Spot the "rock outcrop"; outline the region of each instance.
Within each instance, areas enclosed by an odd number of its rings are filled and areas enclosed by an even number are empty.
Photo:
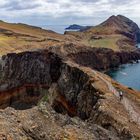
[[[40,90],[41,92],[45,92],[50,86],[52,82],[57,80],[60,72],[59,73],[60,62],[60,58],[50,58],[54,56],[49,56],[52,54],[37,52],[25,52],[27,53],[13,54],[9,54],[1,58],[1,67],[0,88],[0,97],[1,95],[0,101],[1,99],[0,105],[5,107],[5,105],[12,105],[13,102],[18,100],[20,103],[20,101],[24,103],[24,102],[35,103],[35,101],[40,99],[40,98],[44,95],[40,96]],[[25,97],[28,96],[28,99]]]
[[[79,46],[71,43],[60,47],[49,47],[48,50],[53,52],[69,60],[73,61],[78,64],[89,67],[93,69],[95,69],[101,71],[106,71],[112,68],[114,68],[119,66],[122,64],[137,62],[140,58],[140,50],[138,49],[134,51],[126,51],[116,52],[111,49],[103,48],[92,48],[84,46]]]
[[[88,51],[88,50],[83,51],[79,52],[76,54],[70,54],[69,57],[75,62],[81,65],[90,67],[97,70],[102,71],[106,71],[112,68],[114,68],[120,66],[122,64],[137,62],[140,58],[140,53],[139,51],[125,52],[115,52],[110,49],[106,49],[100,48],[102,49],[92,49]]]
[[[103,139],[104,138],[113,140],[139,138],[139,128],[137,122],[133,122],[127,111],[116,96],[110,90],[105,82],[101,78],[105,78],[109,82],[111,82],[109,78],[98,72],[89,68],[80,66],[79,65],[68,60],[64,60],[57,55],[53,53],[46,51],[42,51],[38,52],[26,52],[18,54],[9,54],[1,58],[1,72],[0,103],[0,107],[3,108],[10,106],[14,107],[16,109],[25,109],[30,108],[29,110],[17,111],[13,110],[11,114],[7,109],[0,112],[0,117],[5,116],[0,123],[0,129],[3,131],[2,136],[5,137],[7,136],[14,139],[22,138],[39,139],[57,139],[61,136],[63,138],[63,134],[67,134],[67,132],[62,131],[62,128],[70,128],[77,131],[78,135],[75,136],[75,139],[79,139],[80,133],[81,131],[81,140],[82,139]],[[8,119],[8,115],[14,120],[12,124],[10,124],[10,120]],[[36,107],[32,109],[32,106],[37,105],[38,103],[39,111]],[[64,114],[59,117],[57,113]],[[16,132],[16,127],[20,131]],[[72,132],[68,135],[72,137]],[[49,119],[49,123],[45,118]],[[50,130],[45,126],[49,126]],[[73,117],[76,119],[73,119],[69,117]],[[53,131],[57,129],[60,131],[55,131]],[[53,136],[54,132],[57,134]],[[67,119],[63,119],[64,116]],[[11,127],[7,127],[8,124]],[[74,127],[80,127],[77,129]],[[89,136],[86,138],[85,135]],[[74,117],[79,117],[80,119]],[[77,122],[75,125],[75,120]],[[117,117],[119,114],[119,118]],[[28,122],[27,120],[31,120]]]

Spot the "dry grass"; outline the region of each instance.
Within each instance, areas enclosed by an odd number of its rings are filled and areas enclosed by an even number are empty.
[[[27,25],[23,24],[12,24],[0,21],[0,55],[3,55],[7,53],[16,52],[16,53],[24,51],[45,48],[49,46],[56,45],[56,46],[68,41],[68,42],[72,42],[73,39],[74,41],[74,37],[66,36],[58,34],[54,32],[45,30],[40,28]]]
[[[128,38],[125,36],[118,33],[116,32],[120,30],[121,30],[120,27],[114,24],[106,26],[100,25],[96,26],[89,29],[83,32],[68,32],[67,34],[75,36],[77,38],[79,38],[82,43],[82,44],[87,45],[91,47],[102,48],[108,48],[114,50],[114,51],[131,50],[135,49],[132,41],[130,38]],[[95,38],[97,37],[102,37],[99,39]],[[131,41],[132,43],[130,43]]]
[[[120,38],[121,37],[117,35],[113,35],[111,36],[105,36],[101,39],[96,40],[94,39],[88,41],[89,45],[92,47],[102,48],[106,48],[113,49],[115,51],[119,51],[119,46],[118,48],[117,42]]]
[[[86,33],[90,34],[88,33],[99,35],[110,35],[115,34],[116,28],[117,27],[112,26],[108,27],[110,26],[105,26],[100,25],[96,26],[86,31]]]
[[[96,47],[109,48],[114,50],[115,51],[120,51],[120,49],[117,43],[115,43],[119,40],[123,39],[123,36],[110,33],[115,29],[113,29],[114,27],[109,28],[100,26],[97,26],[85,32],[69,32],[65,35],[61,35],[54,32],[45,30],[40,28],[27,25],[23,24],[13,24],[0,21],[0,55],[3,55],[7,53],[14,52],[19,52],[43,48],[43,49],[49,46],[58,46],[69,43],[73,43],[79,45],[86,45],[92,47]],[[92,36],[102,36],[102,38],[98,40],[99,39],[91,39]],[[122,47],[127,48],[131,47],[132,46],[127,46],[127,43]]]

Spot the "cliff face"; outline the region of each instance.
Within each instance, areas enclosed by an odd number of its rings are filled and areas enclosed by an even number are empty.
[[[51,47],[47,49],[50,49],[48,50],[60,55],[65,58],[81,65],[85,66],[98,70],[102,71],[106,71],[106,70],[120,66],[121,64],[137,62],[140,58],[140,50],[138,49],[134,51],[128,51],[116,52],[111,49],[103,48],[92,48],[84,46],[81,46],[75,45],[71,43],[60,47]]]
[[[51,55],[51,52],[50,55],[47,51],[47,53],[43,52],[44,53],[38,52],[27,52],[25,53],[13,54],[9,54],[1,58],[1,73],[2,84],[4,84],[3,80],[4,81],[10,84],[8,84],[4,86],[8,86],[4,88],[7,89],[19,86],[26,84],[37,84],[49,86],[53,80],[57,79],[59,71],[57,71],[56,72],[57,67],[60,67],[60,58],[55,58],[55,62],[53,59]],[[1,91],[3,86],[1,84]],[[53,71],[54,69],[55,71]],[[54,67],[56,68],[53,68]]]
[[[38,100],[45,94],[41,93],[46,91],[50,86],[51,88],[52,83],[58,83],[57,87],[60,92],[61,92],[59,96],[63,99],[62,100],[66,98],[66,100],[64,104],[68,109],[68,114],[72,115],[77,115],[82,118],[85,119],[89,117],[91,109],[88,111],[86,109],[81,103],[81,101],[79,101],[81,97],[80,96],[78,101],[77,97],[78,99],[78,94],[85,94],[81,96],[85,96],[87,92],[91,89],[93,94],[97,90],[89,85],[85,85],[85,84],[89,79],[87,75],[77,68],[73,68],[65,63],[62,64],[62,62],[60,58],[46,51],[47,52],[29,52],[18,54],[9,54],[6,56],[2,57],[1,62],[1,84],[0,88],[1,92],[0,91],[1,101],[1,107],[10,106],[15,106],[15,105],[17,101],[22,105],[26,104],[26,102],[32,105],[33,103],[37,103],[37,99]],[[96,104],[99,95],[96,96],[94,102],[90,101],[89,103],[91,107],[90,108],[95,104]],[[59,109],[59,105],[60,105],[62,101],[56,101],[57,105],[54,104],[54,108]],[[94,95],[89,93],[89,97],[86,98],[90,98],[94,100]],[[68,107],[73,108],[73,112],[69,111]],[[83,112],[81,107],[85,108]]]
[[[19,100],[24,103],[25,102],[29,102],[29,105],[37,103],[36,101],[40,99],[43,95],[41,95],[41,92],[46,91],[50,86],[52,82],[57,80],[60,72],[59,73],[60,62],[60,58],[52,58],[51,54],[38,52],[25,52],[27,53],[22,53],[18,55],[16,54],[9,54],[1,58],[1,70],[0,85],[0,89],[1,103],[0,101],[1,106],[9,105],[13,106],[12,102]],[[28,100],[25,100],[27,96]]]
[[[89,50],[79,52],[76,54],[70,54],[69,57],[75,62],[81,65],[90,67],[94,69],[100,70],[101,71],[105,71],[110,69],[113,68],[120,66],[121,64],[125,64],[131,62],[133,63],[133,61],[138,62],[138,61],[140,58],[140,53],[139,51],[125,52],[115,52],[109,49],[93,49],[88,51]]]
[[[129,139],[133,138],[140,137],[139,132],[139,128],[137,122],[130,121],[131,117],[130,117],[128,112],[123,105],[110,89],[107,83],[101,78],[104,78],[109,82],[111,87],[110,78],[106,78],[105,76],[98,72],[86,67],[82,67],[70,61],[65,61],[55,54],[45,51],[39,52],[28,52],[17,54],[9,54],[1,58],[1,69],[0,106],[2,109],[8,106],[12,106],[16,109],[25,109],[30,108],[31,111],[26,110],[22,112],[18,111],[19,116],[16,115],[17,111],[13,111],[15,114],[6,111],[8,110],[3,111],[3,115],[5,115],[5,120],[3,117],[3,122],[8,123],[11,127],[9,128],[5,127],[8,125],[0,125],[0,129],[4,132],[4,137],[7,133],[13,138],[19,138],[19,132],[14,131],[17,135],[13,136],[11,133],[16,126],[22,132],[22,136],[27,137],[42,139],[43,136],[46,140],[49,132],[53,133],[53,129],[48,131],[48,128],[44,129],[45,127],[39,120],[37,116],[42,118],[42,122],[46,122],[44,117],[45,113],[50,120],[49,124],[51,129],[51,125],[53,122],[53,127],[59,127],[59,129],[67,124],[62,123],[62,119],[58,117],[57,113],[60,113],[64,115],[68,114],[71,117],[78,117],[83,120],[74,119],[79,122],[80,126],[80,130],[77,129],[77,131],[85,131],[85,133],[89,135],[88,139],[97,139],[107,137],[105,138],[115,140],[124,139]],[[10,122],[6,115],[6,112],[14,116],[18,120],[19,126],[17,124],[17,122],[11,126]],[[32,106],[38,104],[38,103],[42,97],[39,107],[39,111],[36,109],[32,109]],[[65,117],[71,122],[71,129],[75,127],[74,122],[69,117]],[[28,124],[29,122],[25,119],[31,119],[32,123],[32,127]],[[81,135],[83,139],[86,139],[83,132]],[[24,122],[20,121],[22,115]],[[119,113],[119,119],[118,116],[118,108],[121,113]],[[33,119],[32,115],[34,114],[36,117]],[[43,134],[43,135],[39,135],[41,130]],[[55,138],[57,137],[51,136],[48,138]],[[57,122],[54,126],[54,119]],[[53,110],[57,111],[54,113],[51,111]],[[23,115],[24,113],[29,115]],[[42,126],[39,130],[39,126]],[[31,115],[29,112],[33,113]],[[40,114],[41,110],[42,114]]]

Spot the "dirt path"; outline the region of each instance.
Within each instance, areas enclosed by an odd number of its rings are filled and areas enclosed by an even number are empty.
[[[122,100],[121,101],[121,102],[124,106],[125,108],[128,112],[130,116],[130,118],[140,126],[140,108],[139,108],[131,101],[126,97],[124,96]],[[95,71],[93,71],[95,75],[96,74],[97,74],[99,78],[103,81],[104,81],[104,82],[107,86],[109,90],[110,91],[114,93],[114,95],[116,95],[119,99],[119,93],[113,86],[113,85],[101,76]]]

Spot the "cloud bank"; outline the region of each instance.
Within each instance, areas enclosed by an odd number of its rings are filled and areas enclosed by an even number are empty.
[[[95,24],[100,22],[110,16],[113,15],[121,14],[133,19],[137,22],[139,21],[140,23],[140,4],[139,0],[132,0],[134,1],[126,0],[0,0],[0,19],[5,20],[11,22],[24,22],[26,23],[39,25],[40,24],[69,24],[73,23],[88,24]]]

